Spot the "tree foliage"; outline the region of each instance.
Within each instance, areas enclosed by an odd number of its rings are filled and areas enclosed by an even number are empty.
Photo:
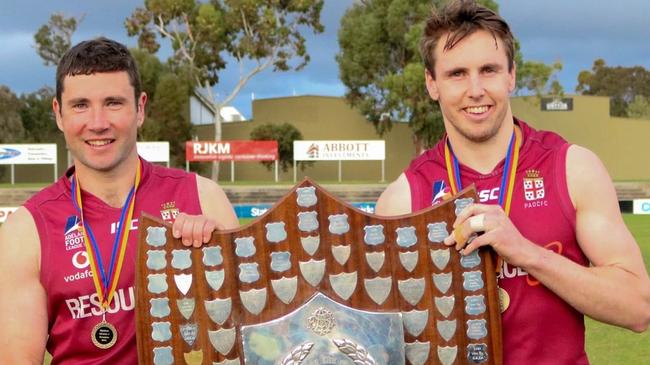
[[[610,96],[610,115],[624,117],[628,116],[628,105],[633,102],[636,96],[642,96],[646,98],[650,98],[650,71],[641,66],[628,67],[616,66],[607,66],[603,59],[597,59],[594,62],[591,70],[584,70],[579,73],[576,91],[585,95]]]
[[[23,141],[24,135],[24,129],[22,125],[20,114],[21,103],[17,96],[6,86],[0,84],[0,143],[19,143]]]
[[[53,143],[60,135],[52,110],[52,100],[55,96],[55,92],[52,88],[45,86],[35,92],[21,95],[20,100],[21,105],[19,112],[25,132],[26,139],[32,142],[39,143]]]
[[[267,1],[245,0],[214,0],[207,2],[192,0],[146,0],[143,7],[137,8],[126,21],[125,25],[130,36],[137,36],[140,47],[155,53],[160,47],[159,38],[169,39],[173,52],[171,61],[178,65],[185,65],[189,70],[195,87],[205,89],[213,103],[213,109],[217,111],[229,104],[252,77],[263,70],[271,68],[275,71],[299,70],[309,62],[309,56],[301,30],[310,29],[316,33],[324,31],[319,17],[324,0],[279,0]],[[226,97],[217,101],[210,88],[219,82],[219,72],[225,68],[227,56],[239,64],[240,73],[238,82]],[[217,112],[214,117],[215,140],[221,140],[221,115]],[[213,179],[218,179],[218,165],[214,164],[212,175]],[[295,65],[289,65],[293,61],[297,61]]]
[[[443,120],[438,104],[430,99],[425,86],[425,68],[419,52],[419,42],[427,19],[431,12],[432,6],[439,8],[448,2],[444,0],[366,0],[355,3],[343,16],[339,33],[340,52],[336,58],[339,65],[341,79],[347,89],[345,97],[350,104],[358,109],[375,127],[380,136],[390,130],[394,122],[407,121],[413,132],[415,145],[421,148],[433,145],[444,130]],[[544,88],[557,66],[546,66],[542,63],[526,63],[517,48],[515,58],[521,79],[518,86],[535,90]],[[498,6],[494,0],[479,1],[483,5],[497,11]],[[557,82],[554,88],[562,89]]]
[[[296,140],[302,140],[303,138],[302,133],[293,125],[288,123],[278,124],[267,123],[258,126],[253,129],[250,134],[250,138],[253,140],[276,140],[278,143],[278,152],[279,164],[282,171],[287,172],[289,167],[291,167],[293,163],[293,142]],[[300,161],[298,164],[303,171],[306,166],[313,164],[311,161]],[[269,161],[262,161],[261,163],[269,170],[273,167],[274,163]]]
[[[628,105],[627,109],[627,113],[628,117],[632,118],[643,119],[650,119],[650,98],[645,97],[640,95],[636,95],[633,101]]]
[[[56,66],[61,58],[71,46],[71,38],[77,27],[83,21],[83,16],[78,18],[74,17],[67,17],[61,13],[55,13],[50,16],[48,23],[41,26],[35,34],[34,38],[36,45],[36,50],[38,54],[43,60],[46,66],[52,65]]]

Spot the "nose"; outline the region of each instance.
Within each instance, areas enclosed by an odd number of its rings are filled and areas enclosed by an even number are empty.
[[[92,113],[89,120],[87,124],[87,128],[92,131],[96,133],[100,133],[105,131],[109,128],[110,124],[107,115],[102,108],[93,108]]]
[[[482,81],[480,75],[471,75],[468,79],[468,95],[470,98],[477,99],[481,98],[485,93],[485,89]]]

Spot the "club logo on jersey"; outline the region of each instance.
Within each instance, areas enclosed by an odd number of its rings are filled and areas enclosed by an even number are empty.
[[[78,216],[74,215],[75,216],[69,216],[67,219],[64,230],[64,238],[66,251],[77,249],[82,247],[84,243],[83,233],[83,229],[81,221]]]
[[[166,202],[162,204],[161,205],[161,211],[160,209],[161,216],[164,221],[171,221],[175,220],[179,213],[179,209],[177,207],[176,209],[175,201],[170,201],[172,202]]]
[[[539,170],[530,169],[532,170],[526,170],[526,176],[523,180],[525,200],[528,201],[533,201],[543,199],[545,196],[544,181],[540,174]]]
[[[438,204],[448,199],[451,195],[451,191],[450,187],[446,184],[444,180],[439,180],[434,182],[433,187],[433,194],[432,205]]]

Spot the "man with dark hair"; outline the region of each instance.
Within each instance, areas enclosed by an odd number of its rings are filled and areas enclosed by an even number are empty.
[[[222,189],[211,180],[179,170],[166,168],[149,163],[138,156],[136,146],[137,130],[144,120],[147,97],[141,90],[137,67],[126,47],[105,37],[79,43],[65,54],[58,66],[56,97],[52,103],[57,125],[63,133],[75,164],[60,179],[31,198],[8,219],[0,230],[0,364],[42,364],[45,347],[53,355],[52,364],[137,364],[137,353],[135,335],[135,264],[137,248],[137,216],[143,211],[173,223],[172,234],[186,245],[198,247],[209,240],[214,228],[227,229],[239,226],[234,211]]]
[[[483,246],[491,246],[499,256],[498,275],[503,325],[504,357],[506,364],[587,364],[588,360],[584,348],[584,315],[639,332],[645,331],[650,323],[650,282],[638,246],[622,220],[613,184],[604,166],[592,152],[582,147],[570,144],[555,133],[535,130],[512,115],[509,97],[515,86],[514,41],[507,23],[495,13],[470,1],[455,1],[428,19],[420,47],[426,67],[426,86],[432,99],[438,102],[442,112],[446,134],[436,146],[417,157],[397,180],[388,186],[377,202],[377,215],[396,215],[410,213],[440,202],[449,193],[455,193],[472,183],[476,185],[481,202],[471,205],[459,214],[444,243],[467,255]]]

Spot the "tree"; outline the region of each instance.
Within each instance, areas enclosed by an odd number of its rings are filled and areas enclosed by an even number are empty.
[[[629,104],[632,103],[637,95],[650,99],[650,72],[641,66],[627,67],[618,66],[614,67],[607,66],[603,59],[598,59],[594,61],[591,71],[585,70],[581,71],[578,76],[578,84],[575,91],[587,95],[610,96],[610,114],[614,116],[627,117],[628,113],[627,109]]]
[[[41,26],[35,34],[34,38],[38,55],[42,58],[46,66],[52,65],[56,66],[61,58],[71,46],[71,38],[77,27],[83,21],[83,16],[78,18],[74,17],[67,17],[61,13],[55,13],[50,16],[48,23]]]
[[[19,112],[27,139],[33,142],[40,143],[51,143],[57,139],[60,135],[52,110],[52,100],[55,95],[54,89],[45,86],[35,92],[21,95],[20,99],[21,105]]]
[[[169,39],[173,51],[172,62],[188,66],[195,87],[206,90],[216,112],[214,116],[215,140],[221,140],[221,118],[219,110],[230,103],[251,78],[261,71],[271,68],[275,71],[299,70],[309,62],[304,36],[300,34],[300,29],[310,29],[319,34],[324,29],[319,19],[324,0],[277,0],[271,1],[237,0],[214,0],[207,2],[192,0],[173,1],[163,0],[149,0],[144,6],[135,10],[125,23],[129,36],[138,36],[139,46],[154,53],[159,49],[158,37]],[[225,98],[217,100],[211,89],[219,80],[219,72],[225,68],[228,55],[238,64],[240,71],[238,83]],[[214,162],[212,170],[212,179],[218,180],[218,164]],[[293,59],[298,63],[293,66],[289,64]]]
[[[191,91],[191,83],[181,75],[169,71],[162,74],[156,86],[155,96],[151,103],[146,121],[141,130],[142,140],[169,141],[170,145],[171,164],[176,167],[182,167],[185,163],[185,142],[192,139],[192,125],[189,119],[189,98]]]
[[[628,105],[627,112],[628,117],[632,118],[643,119],[650,119],[650,99],[640,95],[636,95],[633,101]]]
[[[6,86],[0,84],[0,143],[17,143],[22,142],[24,135],[24,129],[22,125],[20,114],[21,103],[14,93]]]
[[[432,6],[439,8],[448,2],[443,0],[366,0],[355,3],[343,16],[339,33],[340,52],[337,56],[341,78],[347,89],[345,97],[352,106],[358,108],[375,127],[380,136],[390,130],[394,122],[408,122],[413,132],[413,139],[418,149],[432,146],[444,131],[443,120],[438,104],[431,100],[425,87],[425,69],[419,53],[419,41]],[[523,88],[530,87],[536,89],[546,85],[553,72],[531,72],[542,70],[541,63],[525,63],[517,47],[515,58],[519,76],[523,80],[518,84]],[[498,6],[494,0],[478,1],[486,7],[497,10]],[[556,79],[555,89],[562,89]],[[555,70],[552,65],[549,70]]]
[[[253,129],[250,134],[250,138],[253,140],[274,140],[278,142],[278,152],[279,164],[283,172],[287,172],[289,167],[291,167],[293,163],[293,142],[296,140],[302,140],[303,137],[300,131],[293,125],[288,123],[278,124],[267,123],[258,126]],[[313,163],[312,161],[300,161],[298,164],[302,170]],[[262,161],[261,163],[269,170],[272,168],[274,163],[269,161]]]

